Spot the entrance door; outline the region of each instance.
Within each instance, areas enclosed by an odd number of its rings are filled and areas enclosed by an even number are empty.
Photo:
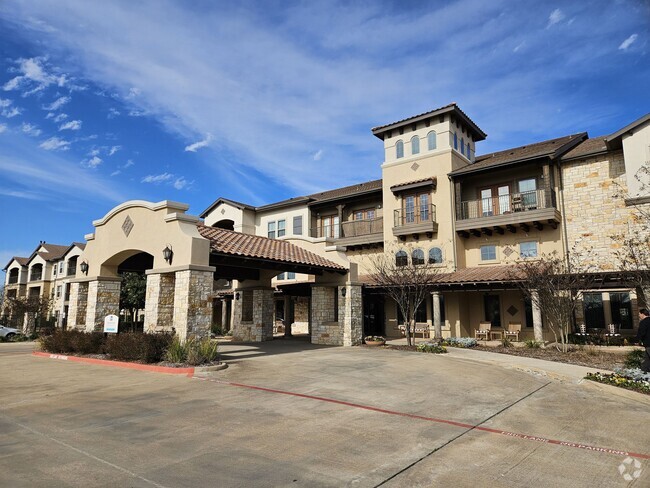
[[[499,215],[510,211],[510,190],[508,185],[498,185],[480,190],[480,194],[481,210],[482,216],[486,216]]]
[[[383,336],[385,335],[384,314],[384,300],[382,295],[365,295],[363,298],[363,311],[364,315],[363,328],[364,337],[370,335]]]
[[[500,299],[499,295],[484,295],[484,306],[485,320],[491,322],[492,328],[496,328],[501,327],[500,303]]]
[[[633,329],[632,311],[629,293],[623,292],[610,292],[610,301],[612,320],[613,324],[620,324],[621,329]]]

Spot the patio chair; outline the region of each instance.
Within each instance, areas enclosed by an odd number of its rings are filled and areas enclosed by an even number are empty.
[[[515,341],[519,341],[519,335],[521,331],[522,325],[521,323],[509,322],[507,329],[504,334],[505,338],[507,339],[513,336]]]
[[[479,327],[479,328],[475,330],[475,337],[476,339],[480,339],[482,337],[487,341],[489,337],[491,328],[491,322],[487,321],[483,321],[485,322],[480,322]]]
[[[604,335],[607,342],[608,345],[609,343],[609,339],[617,337],[621,337],[620,330],[620,325],[618,324],[613,324],[613,323],[607,325],[606,331]]]
[[[577,336],[586,337],[588,336],[587,329],[586,325],[584,323],[578,325],[578,331],[574,334]]]

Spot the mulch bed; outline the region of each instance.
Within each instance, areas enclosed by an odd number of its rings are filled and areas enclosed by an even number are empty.
[[[523,357],[527,357],[600,369],[609,370],[613,370],[617,367],[624,367],[625,355],[616,353],[601,352],[596,350],[584,349],[578,349],[565,353],[558,351],[555,347],[539,348],[538,349],[532,348],[519,347],[505,348],[501,346],[495,347],[479,346],[470,348],[487,352],[513,355]],[[371,346],[361,345],[365,347],[396,350],[416,352],[416,346],[398,345],[387,345],[381,346]]]
[[[141,360],[121,360],[115,359],[106,354],[91,354],[61,353],[63,355],[111,361],[132,363],[137,364],[144,364],[152,366],[156,366],[172,368],[187,368],[200,367],[217,366],[222,362],[216,361],[199,365],[191,365],[187,363],[174,363],[163,361],[156,363],[147,363]],[[55,355],[59,353],[51,353]]]

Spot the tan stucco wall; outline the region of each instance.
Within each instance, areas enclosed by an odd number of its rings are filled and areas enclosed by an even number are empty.
[[[117,277],[117,267],[126,259],[140,252],[147,252],[154,257],[153,269],[167,272],[173,267],[185,267],[189,265],[209,266],[209,241],[200,236],[196,227],[197,218],[185,214],[188,205],[166,201],[155,203],[139,201],[132,201],[124,203],[113,209],[103,218],[94,222],[95,230],[94,234],[87,236],[87,245],[78,262],[86,261],[90,267],[87,276],[82,273],[78,264],[76,279],[91,280],[98,276]],[[167,245],[171,246],[174,254],[171,265],[164,261],[162,250]],[[127,236],[122,227],[128,216],[133,223],[133,227]]]
[[[626,175],[626,181],[629,191],[631,197],[646,196],[650,193],[650,189],[646,188],[643,192],[640,187],[641,184],[635,177],[643,165],[650,166],[650,121],[647,122],[634,129],[631,134],[626,134],[622,136],[623,149],[625,157]],[[648,183],[646,177],[644,182]]]

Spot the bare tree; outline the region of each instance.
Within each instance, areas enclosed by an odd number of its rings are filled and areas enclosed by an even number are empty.
[[[24,297],[15,297],[6,299],[6,309],[12,325],[19,327],[22,325],[23,334],[30,335],[34,333],[36,325],[43,327],[44,322],[46,322],[52,303],[49,298],[42,296],[28,296]]]
[[[372,284],[382,288],[388,296],[396,302],[406,323],[405,332],[408,346],[413,344],[412,339],[415,329],[415,318],[417,309],[431,293],[435,288],[436,278],[444,268],[428,263],[427,256],[423,253],[414,259],[413,254],[414,248],[407,246],[403,248],[390,250],[382,254],[371,256],[369,270]],[[440,338],[440,331],[436,330],[436,338]]]
[[[533,305],[539,309],[555,339],[556,347],[563,352],[567,352],[569,335],[574,329],[575,312],[582,302],[584,291],[594,289],[598,276],[590,266],[583,265],[578,255],[569,253],[569,257],[564,259],[555,252],[551,254],[544,254],[538,259],[524,259],[517,264],[511,274],[511,278],[515,281],[525,297],[529,299]]]

